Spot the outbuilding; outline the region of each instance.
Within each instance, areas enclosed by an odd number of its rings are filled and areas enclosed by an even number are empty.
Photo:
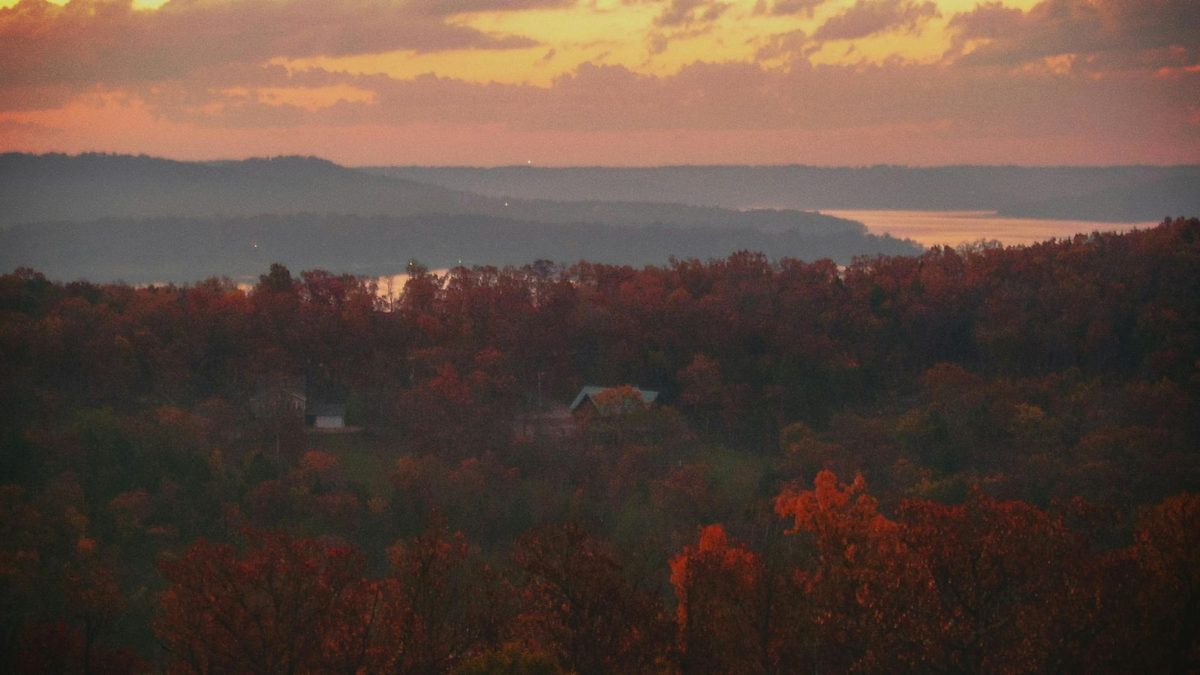
[[[345,419],[346,407],[344,403],[315,403],[308,406],[305,416],[305,424],[316,429],[345,429]]]

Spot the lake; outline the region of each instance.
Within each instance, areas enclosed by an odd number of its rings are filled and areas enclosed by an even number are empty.
[[[1078,233],[1090,233],[1094,231],[1126,231],[1136,228],[1149,228],[1158,225],[1156,221],[1136,223],[1119,223],[1079,220],[1063,220],[1002,217],[991,211],[844,210],[821,210],[826,214],[863,222],[872,234],[890,234],[895,237],[911,239],[925,246],[946,245],[955,246],[984,239],[997,240],[1006,245],[1031,244],[1054,238],[1070,237]],[[375,277],[380,298],[394,300],[400,296],[408,276],[404,273]],[[257,280],[246,279],[238,286],[248,291]],[[449,272],[448,267],[430,270],[433,274],[443,275]]]
[[[911,239],[925,246],[944,245],[955,246],[984,239],[997,240],[1006,245],[1028,244],[1095,231],[1126,231],[1136,228],[1148,228],[1157,225],[1156,221],[1137,223],[1119,223],[1077,220],[1062,220],[1002,217],[991,211],[919,211],[897,210],[821,210],[826,214],[863,222],[872,234],[890,234],[895,237]]]

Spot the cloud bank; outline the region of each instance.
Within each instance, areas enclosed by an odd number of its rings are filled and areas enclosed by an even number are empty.
[[[475,143],[479,158],[466,163],[505,163],[527,154],[556,155],[555,163],[604,163],[623,156],[655,164],[645,153],[655,147],[661,162],[704,160],[694,148],[671,149],[671,141],[710,144],[711,154],[736,162],[781,161],[780,150],[763,141],[774,133],[801,163],[892,162],[908,153],[914,163],[948,161],[1053,163],[1200,162],[1200,30],[1194,0],[1045,0],[1025,10],[991,0],[954,14],[929,0],[661,0],[627,0],[607,6],[559,0],[173,0],[151,12],[114,0],[73,0],[60,7],[41,0],[22,0],[0,11],[0,150],[127,150],[132,137],[121,121],[157,128],[137,151],[166,155],[190,145],[169,136],[191,130],[205,137],[210,153],[229,156],[292,150],[299,138],[340,140],[338,159],[352,163],[378,163],[382,139],[457,139]],[[430,72],[416,76],[286,65],[295,59],[396,54],[468,54],[481,61],[528,50],[530,68],[561,67],[547,85],[488,82]],[[566,62],[572,43],[547,38],[554,31],[518,29],[521,15],[581,22],[621,13],[643,18],[641,32],[630,32],[625,43],[641,46],[637,59]],[[893,36],[945,43],[939,59],[856,57]],[[442,163],[427,142],[394,148],[394,162]],[[812,55],[829,42],[850,44],[847,59],[816,63]],[[772,31],[749,39],[738,27],[756,20]],[[665,73],[649,66],[669,57],[680,63]],[[716,45],[681,60],[695,44]],[[582,24],[562,23],[564,36]]]

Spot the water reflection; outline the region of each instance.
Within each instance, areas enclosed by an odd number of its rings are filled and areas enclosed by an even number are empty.
[[[863,222],[872,234],[890,234],[895,237],[912,239],[925,246],[945,245],[954,246],[983,239],[996,240],[1006,245],[1031,244],[1054,238],[1067,238],[1079,233],[1090,233],[1096,231],[1127,231],[1134,228],[1147,228],[1155,226],[1158,222],[1119,223],[1079,220],[1060,220],[1029,218],[1014,218],[998,216],[994,211],[919,211],[897,210],[823,210],[826,214]]]
[[[410,276],[405,273],[379,276],[374,278],[366,277],[376,283],[376,295],[381,298],[390,302],[399,299],[403,292],[404,286]],[[249,277],[242,277],[237,280],[236,287],[243,292],[251,292],[258,281]],[[449,268],[438,268],[429,270],[430,274],[441,276],[448,273]]]
[[[409,275],[405,273],[400,274],[379,276],[374,279],[377,287],[376,294],[379,297],[390,302],[399,299],[402,294],[405,284],[409,280]],[[449,268],[438,268],[429,270],[430,274],[442,276],[449,272]]]
[[[1080,233],[1090,233],[1096,231],[1126,231],[1136,228],[1146,229],[1156,226],[1158,222],[1119,223],[1079,220],[1063,220],[1002,217],[991,211],[843,210],[826,210],[821,213],[863,222],[872,234],[890,234],[895,237],[911,239],[925,246],[947,245],[952,246],[984,240],[995,240],[1005,245],[1031,244],[1054,238],[1068,238]],[[374,277],[378,297],[390,303],[399,299],[410,275],[404,273]],[[237,287],[245,291],[250,291],[258,280],[247,277],[238,279]],[[449,268],[430,269],[431,274],[442,276],[449,272]]]

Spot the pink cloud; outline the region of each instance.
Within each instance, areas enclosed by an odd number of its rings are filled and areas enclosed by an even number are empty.
[[[915,32],[924,21],[939,15],[937,7],[934,3],[929,1],[921,2],[913,0],[858,0],[855,4],[842,12],[830,18],[815,31],[813,38],[817,40],[848,40],[861,38],[884,32]]]
[[[535,165],[623,165],[765,163],[802,163],[827,165],[996,163],[1035,164],[1196,163],[1195,145],[1181,146],[1168,130],[1151,130],[1139,137],[1095,136],[1083,131],[1016,137],[1002,133],[980,135],[976,127],[941,121],[922,123],[888,123],[861,128],[823,129],[745,129],[723,130],[671,129],[636,131],[579,131],[519,129],[502,124],[443,124],[437,123],[365,124],[337,127],[314,123],[275,129],[202,127],[162,119],[137,104],[128,109],[89,112],[90,129],[70,124],[51,135],[23,135],[10,149],[35,152],[96,150],[131,153],[145,152],[184,159],[209,159],[288,154],[313,154],[351,165],[406,164],[480,165],[522,164],[531,159]]]
[[[755,14],[770,14],[779,16],[794,15],[812,16],[816,8],[828,2],[828,0],[773,0],[768,4],[767,0],[759,0],[755,8]]]
[[[376,0],[171,0],[156,11],[135,11],[127,0],[73,0],[60,8],[42,0],[24,0],[0,12],[0,82],[23,85],[121,83],[179,78],[197,69],[233,63],[260,63],[275,57],[363,54],[403,49],[421,52],[468,48],[495,49],[533,46],[528,38],[493,36],[470,28],[446,23],[438,14],[447,12],[448,3],[428,0],[411,4]],[[470,0],[471,7],[545,4],[535,0],[522,3]],[[5,91],[5,100],[16,95]]]
[[[1200,158],[1200,132],[1179,93],[1200,86],[1200,72],[1174,71],[1169,76],[1126,73],[1099,78],[1064,75],[1048,71],[892,62],[878,65],[814,66],[799,62],[788,69],[770,69],[751,64],[694,64],[669,77],[642,75],[618,66],[585,65],[545,87],[472,83],[429,75],[403,80],[378,75],[359,76],[315,70],[290,73],[281,68],[212,71],[205,79],[154,85],[138,95],[148,110],[167,121],[213,129],[289,129],[314,126],[332,129],[424,125],[475,129],[493,126],[524,134],[652,134],[793,133],[839,135],[896,127],[931,129],[983,139],[1007,139],[1013,142],[1081,136],[1145,143],[1147,148],[1168,146]],[[342,101],[319,110],[265,102],[241,92],[222,93],[221,76],[263,87],[292,88],[343,86],[371,93],[370,100]]]
[[[516,9],[560,4],[560,0],[425,0],[403,5],[385,0],[173,0],[156,12],[134,12],[127,2],[76,0],[61,8],[36,0],[26,0],[0,14],[0,149],[117,150],[189,157],[287,153],[321,154],[352,163],[392,161],[483,163],[523,161],[523,146],[563,163],[766,162],[870,163],[1200,161],[1200,132],[1194,107],[1200,81],[1196,42],[1179,42],[1195,30],[1195,17],[1182,11],[1193,0],[1047,0],[1026,13],[989,3],[950,19],[958,44],[939,64],[888,63],[814,66],[804,57],[818,39],[919,29],[935,9],[914,0],[861,0],[810,36],[799,31],[762,39],[761,56],[787,61],[786,68],[749,63],[694,63],[669,76],[643,75],[624,67],[584,64],[544,86],[474,83],[430,74],[407,79],[265,65],[270,57],[367,52],[389,49],[495,49],[529,44],[525,39],[498,37],[447,23],[444,17],[460,8]],[[681,24],[663,31],[703,30],[719,2],[676,0]],[[306,89],[365,94],[315,105],[298,105]],[[271,99],[261,92],[281,90],[295,94]],[[1045,57],[1072,54],[1047,66]]]
[[[1094,72],[1125,68],[1154,68],[1164,65],[1193,65],[1200,61],[1200,10],[1194,0],[1044,0],[1026,12],[1005,8],[994,2],[980,5],[970,12],[954,15],[949,24],[960,47],[965,40],[982,39],[989,41],[963,58],[963,63],[1014,65],[1060,55],[1076,55],[1079,68]]]

